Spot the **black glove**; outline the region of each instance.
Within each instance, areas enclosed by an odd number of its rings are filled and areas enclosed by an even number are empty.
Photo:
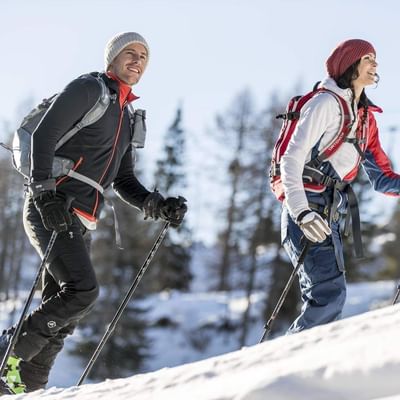
[[[174,227],[178,227],[182,222],[187,211],[187,205],[185,204],[187,200],[181,196],[176,197],[169,197],[165,199],[160,209],[160,217],[164,220],[168,222]]]
[[[160,208],[162,205],[164,201],[164,197],[156,190],[155,191],[149,194],[145,199],[142,208],[145,215],[144,218],[145,220],[149,218],[152,218],[157,221],[160,216]]]
[[[33,202],[41,217],[44,227],[49,231],[54,231],[58,233],[68,230],[68,226],[72,224],[72,217],[70,213],[67,209],[66,203],[64,199],[56,195],[55,190],[51,190],[52,188],[51,180],[47,181],[30,183],[30,190],[33,197]]]

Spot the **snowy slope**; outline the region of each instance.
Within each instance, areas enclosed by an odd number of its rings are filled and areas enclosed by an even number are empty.
[[[178,292],[162,293],[148,297],[140,301],[141,305],[151,310],[148,316],[151,325],[163,318],[173,322],[173,326],[162,328],[155,326],[149,330],[148,335],[152,341],[151,352],[153,357],[148,360],[142,372],[151,372],[166,367],[174,367],[179,365],[201,360],[234,351],[239,349],[239,343],[240,329],[232,331],[223,331],[215,329],[215,325],[227,318],[233,323],[240,326],[242,315],[246,306],[247,302],[243,292],[236,291],[231,293],[213,292],[182,293]],[[354,283],[348,285],[348,295],[342,317],[347,317],[385,306],[392,299],[396,285],[393,281],[380,281],[376,282]],[[84,368],[82,362],[67,352],[78,342],[83,340],[77,330],[73,336],[68,338],[66,342],[66,347],[57,359],[55,365],[50,374],[49,386],[66,387],[74,385],[78,380]],[[265,292],[253,293],[251,300],[252,304],[251,311],[253,321],[249,328],[246,345],[250,346],[257,343],[261,335],[264,323],[263,310],[265,299]],[[101,354],[99,360],[101,363]]]
[[[400,351],[397,343],[400,321],[400,305],[396,305],[319,327],[291,336],[286,336],[228,354],[189,364],[123,379],[106,381],[102,383],[64,389],[52,388],[46,391],[41,391],[13,398],[60,400],[116,399],[155,400],[234,400],[288,400],[293,399],[322,400],[339,400],[343,399],[360,400],[400,400]]]
[[[215,325],[227,318],[235,324],[240,324],[242,314],[247,303],[244,294],[240,292],[227,293],[219,292],[203,292],[187,293],[171,292],[150,296],[141,301],[142,306],[149,307],[151,311],[148,316],[152,324],[163,318],[173,321],[174,326],[162,328],[155,326],[149,330],[148,335],[152,341],[151,352],[153,356],[145,365],[142,372],[150,372],[166,367],[173,367],[238,350],[240,330],[230,331],[223,331],[215,329]],[[347,299],[343,315],[347,317],[358,314],[384,306],[392,299],[396,285],[394,281],[374,282],[349,284]],[[58,357],[50,375],[50,381],[48,387],[56,386],[60,388],[72,386],[77,382],[84,368],[83,360],[71,355],[69,351],[79,342],[83,340],[78,329],[73,336],[67,339],[65,348]],[[265,299],[265,292],[252,294],[252,309],[253,321],[250,327],[246,345],[251,346],[258,342],[262,331],[264,320],[262,311]],[[17,307],[16,316],[20,312],[19,308],[21,304],[13,301],[0,303],[0,328],[5,328],[11,324],[7,316],[13,307]],[[101,354],[97,362],[101,362]]]

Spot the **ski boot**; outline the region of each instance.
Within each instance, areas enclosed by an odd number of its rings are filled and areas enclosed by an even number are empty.
[[[23,383],[21,379],[19,366],[21,359],[12,353],[8,358],[4,373],[0,380],[0,393],[5,394],[18,394],[26,392],[26,387]],[[7,331],[3,331],[3,333],[0,337],[0,360],[2,360],[7,351],[8,346],[13,334],[12,329]]]
[[[21,359],[11,355],[8,359],[6,367],[4,374],[0,380],[0,394],[21,394],[26,392],[26,385],[22,382],[20,374],[20,370],[19,366]]]

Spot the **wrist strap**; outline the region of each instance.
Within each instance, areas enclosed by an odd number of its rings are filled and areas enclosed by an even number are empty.
[[[302,222],[300,221],[308,214],[312,212],[312,210],[306,210],[302,211],[297,217],[296,220],[298,224]]]
[[[46,179],[48,180],[44,180],[35,182],[31,182],[29,185],[29,193],[33,196],[31,197],[35,198],[43,192],[48,191],[56,191],[56,183],[55,179]]]

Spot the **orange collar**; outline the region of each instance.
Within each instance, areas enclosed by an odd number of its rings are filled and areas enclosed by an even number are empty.
[[[121,109],[125,103],[126,102],[131,102],[135,100],[139,99],[139,97],[133,94],[132,91],[131,87],[121,80],[114,74],[109,71],[106,74],[109,78],[114,80],[118,82],[119,86],[119,102]]]

